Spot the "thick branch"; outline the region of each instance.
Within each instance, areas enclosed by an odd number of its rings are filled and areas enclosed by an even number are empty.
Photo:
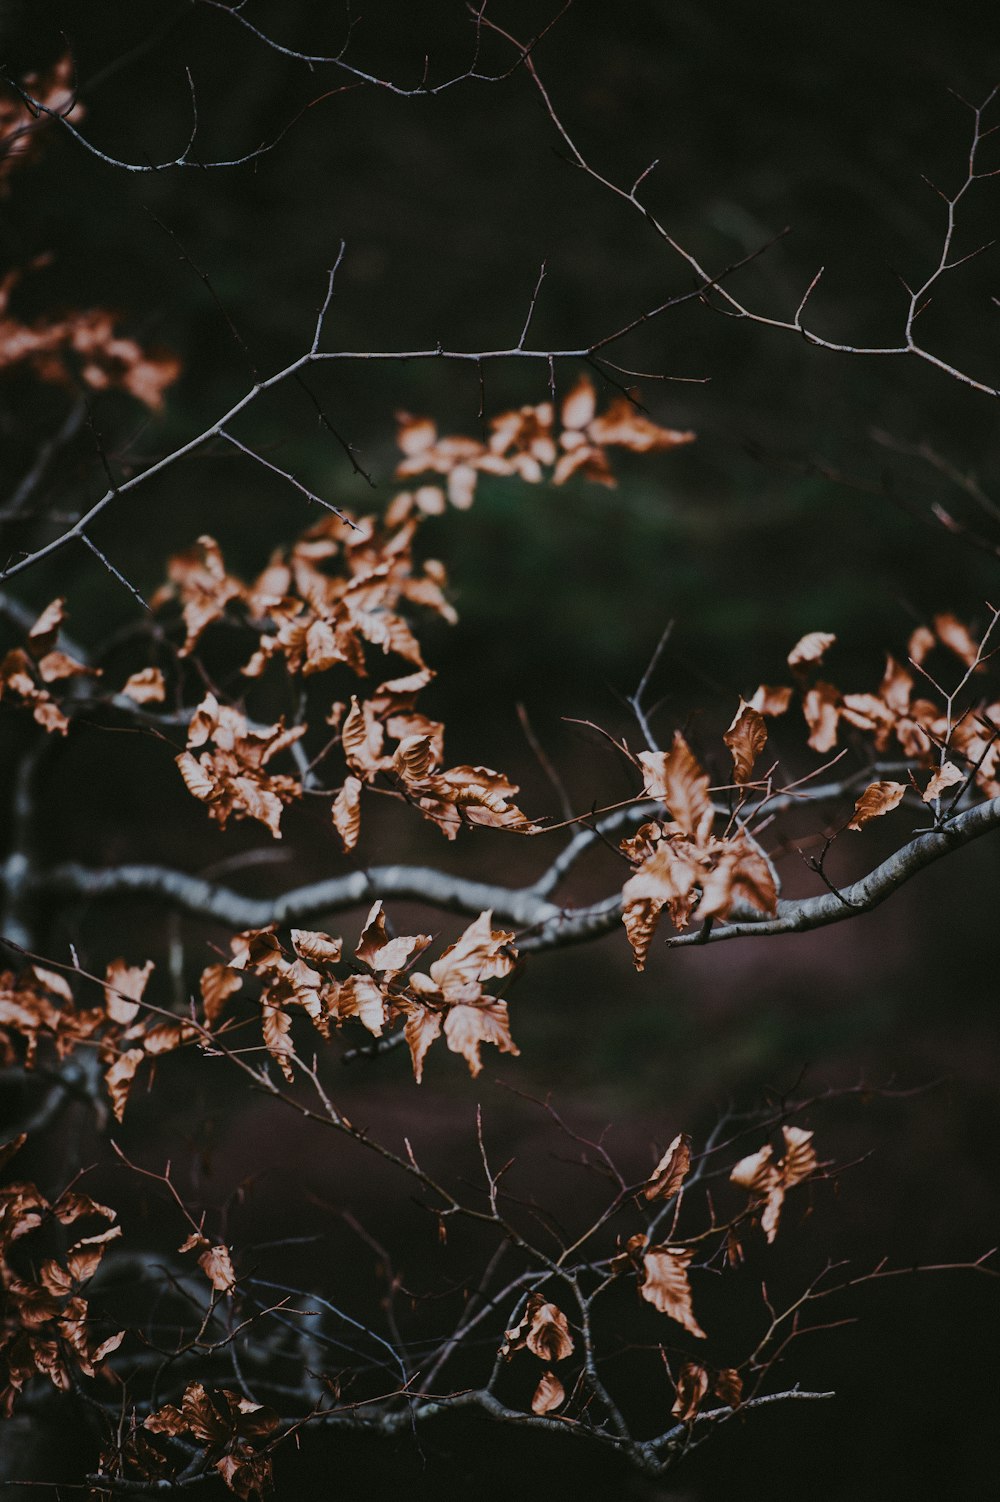
[[[509,888],[423,867],[397,866],[375,867],[295,888],[271,898],[254,898],[190,874],[153,865],[123,866],[102,871],[68,863],[29,878],[34,894],[88,899],[129,896],[158,898],[188,913],[240,929],[302,922],[362,905],[378,897],[411,900],[433,908],[472,915],[491,908],[497,920],[527,931],[517,940],[521,952],[537,952],[592,940],[616,929],[621,917],[620,893],[585,908],[562,908],[544,899],[535,888]],[[860,880],[836,892],[779,904],[775,917],[754,916],[747,908],[734,921],[669,938],[670,947],[748,937],[768,937],[826,926],[874,909],[925,867],[1000,826],[1000,797],[976,805],[950,819],[941,829],[920,834]]]

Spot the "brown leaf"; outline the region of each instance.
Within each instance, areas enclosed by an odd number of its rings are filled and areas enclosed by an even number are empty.
[[[343,941],[338,937],[334,938],[323,932],[291,929],[291,941],[296,954],[305,960],[315,964],[333,964],[340,960]]]
[[[135,1075],[145,1056],[142,1048],[132,1048],[119,1055],[114,1062],[105,1072],[105,1080],[116,1119],[121,1122]]]
[[[564,1402],[566,1394],[562,1384],[552,1371],[545,1371],[539,1381],[531,1402],[531,1409],[534,1414],[542,1416],[556,1409]]]
[[[568,1357],[575,1347],[565,1316],[555,1303],[547,1302],[540,1305],[534,1312],[525,1339],[526,1347],[543,1360],[560,1361]]]
[[[362,783],[356,776],[348,776],[332,805],[332,818],[334,826],[339,836],[345,853],[354,849],[358,841],[360,830],[360,798]]]
[[[839,689],[826,682],[819,681],[808,689],[803,698],[802,705],[803,713],[810,730],[808,745],[814,750],[822,754],[829,752],[836,745],[839,721],[843,702]]]
[[[938,639],[968,667],[976,666],[979,661],[980,647],[966,626],[951,613],[936,614],[933,623]]]
[[[707,837],[713,818],[709,792],[709,781],[680,732],[675,732],[671,752],[641,752],[639,758],[645,771],[644,795],[662,801],[668,808],[672,818],[690,838],[699,841]]]
[[[749,782],[752,776],[754,764],[766,745],[768,737],[766,725],[762,714],[741,699],[737,714],[723,738],[732,755],[734,767],[734,780],[741,785]]]
[[[236,1275],[233,1267],[229,1250],[224,1244],[208,1247],[198,1258],[199,1265],[205,1273],[214,1289],[220,1292],[229,1293],[234,1291],[236,1284]]]
[[[442,1023],[441,1015],[421,1005],[413,1005],[408,1008],[404,1030],[406,1042],[410,1050],[415,1079],[418,1084],[422,1082],[423,1061],[430,1046],[441,1033]]]
[[[706,1338],[694,1315],[687,1269],[693,1255],[692,1248],[665,1245],[650,1248],[643,1256],[644,1277],[640,1287],[642,1297],[660,1311],[679,1323],[693,1335],[699,1338]]]
[[[899,804],[906,791],[906,785],[892,781],[877,781],[869,785],[856,801],[854,815],[846,827],[851,830],[859,831],[874,818],[885,815]]]
[[[787,686],[772,686],[761,684],[748,702],[749,706],[765,716],[775,717],[784,714],[789,707],[793,693],[792,688]]]
[[[952,761],[946,760],[934,774],[922,796],[924,802],[929,803],[940,797],[943,791],[950,786],[960,783],[965,780],[965,775]]]
[[[647,1201],[668,1200],[677,1194],[689,1172],[691,1159],[691,1137],[685,1133],[680,1133],[673,1139],[644,1189],[644,1196]]]
[[[164,702],[166,694],[166,687],[163,672],[157,667],[149,667],[131,674],[120,692],[139,704]]]
[[[224,1011],[226,1002],[230,996],[241,989],[243,982],[242,976],[228,965],[222,964],[214,964],[205,968],[201,974],[199,984],[203,1004],[205,1020],[209,1028],[214,1027]]]
[[[820,663],[827,650],[836,642],[836,635],[817,631],[809,633],[802,637],[788,655],[787,660],[788,664],[792,669]]]
[[[681,1367],[676,1383],[676,1397],[671,1411],[673,1416],[683,1423],[690,1424],[696,1416],[709,1387],[709,1373],[700,1363],[688,1362]]]
[[[473,1005],[458,1004],[450,1008],[445,1017],[444,1028],[448,1049],[465,1056],[472,1077],[478,1076],[482,1067],[479,1051],[481,1043],[493,1044],[499,1051],[519,1055],[519,1050],[511,1036],[506,1001],[485,997],[481,1003]]]
[[[141,967],[128,966],[121,957],[107,965],[105,981],[106,1013],[111,1020],[126,1027],[135,1019],[150,974],[155,965],[151,959]]]
[[[712,1385],[714,1394],[724,1403],[732,1409],[738,1408],[741,1400],[743,1387],[743,1380],[738,1370],[734,1368],[719,1369],[716,1374]]]

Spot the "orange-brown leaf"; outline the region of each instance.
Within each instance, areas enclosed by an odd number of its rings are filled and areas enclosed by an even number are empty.
[[[846,827],[851,830],[859,831],[874,818],[882,816],[894,809],[901,801],[906,791],[906,785],[892,781],[876,781],[869,785],[856,801],[854,814]]]
[[[670,1199],[679,1191],[690,1168],[691,1156],[691,1137],[685,1133],[679,1133],[672,1141],[658,1164],[644,1190],[644,1197],[649,1201]]]
[[[734,780],[741,785],[750,781],[755,763],[766,745],[768,737],[766,725],[762,714],[741,699],[739,709],[723,739],[731,753],[734,767]]]
[[[693,1335],[699,1338],[707,1338],[693,1312],[691,1291],[687,1270],[693,1254],[690,1248],[663,1245],[650,1248],[643,1256],[644,1274],[640,1289],[642,1297],[660,1311],[679,1323]]]

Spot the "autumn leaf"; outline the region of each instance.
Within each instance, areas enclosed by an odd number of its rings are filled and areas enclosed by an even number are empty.
[[[121,689],[121,693],[141,705],[148,703],[162,703],[166,695],[166,687],[163,672],[157,667],[150,667],[133,673],[127,680]]]
[[[979,662],[980,646],[975,640],[966,626],[953,614],[946,612],[935,615],[933,625],[939,641],[950,650],[969,668],[981,669],[983,665]]]
[[[685,1133],[679,1133],[672,1141],[658,1164],[644,1190],[644,1196],[647,1201],[668,1200],[674,1197],[681,1187],[690,1169],[691,1155],[691,1137]]]
[[[906,791],[906,785],[892,781],[877,781],[870,784],[856,801],[854,814],[846,827],[851,830],[859,831],[874,818],[882,816],[894,809],[901,801]]]
[[[638,756],[645,773],[643,795],[662,801],[668,809],[672,818],[689,837],[695,840],[704,840],[711,827],[713,813],[709,795],[709,781],[680,732],[675,732],[670,752],[643,752]]]
[[[332,820],[346,854],[357,846],[360,830],[360,798],[362,783],[358,777],[348,775],[332,806]]]
[[[566,1359],[575,1348],[566,1317],[557,1305],[544,1299],[541,1294],[534,1292],[528,1296],[523,1316],[516,1326],[506,1332],[500,1354],[507,1359],[517,1350],[526,1348],[545,1362],[556,1362]]]
[[[794,669],[819,664],[827,650],[838,640],[834,634],[816,631],[809,633],[802,637],[789,653],[787,659],[788,665]]]
[[[216,1291],[226,1293],[233,1293],[236,1285],[236,1275],[233,1267],[229,1250],[224,1244],[207,1247],[198,1258],[198,1263]]]
[[[542,1376],[535,1390],[531,1403],[531,1409],[534,1414],[542,1416],[556,1409],[564,1402],[566,1394],[561,1381],[550,1371],[545,1371]]]
[[[707,1338],[694,1316],[688,1270],[693,1254],[692,1248],[665,1245],[652,1247],[643,1254],[643,1275],[640,1287],[641,1296],[659,1310],[680,1324],[693,1335],[699,1338]]]
[[[681,1423],[690,1424],[696,1416],[709,1387],[709,1373],[700,1363],[687,1362],[681,1368],[676,1381],[676,1397],[671,1412]]]
[[[766,725],[762,714],[741,699],[739,709],[723,739],[732,754],[734,769],[734,780],[740,785],[750,781],[755,763],[765,747],[768,737]]]
[[[922,796],[924,802],[929,803],[940,797],[944,790],[965,780],[965,774],[951,761],[945,760],[932,777]]]

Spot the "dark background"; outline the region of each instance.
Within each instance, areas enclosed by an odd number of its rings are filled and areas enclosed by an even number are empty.
[[[998,590],[998,563],[932,523],[929,503],[966,504],[929,465],[888,452],[871,430],[935,449],[997,491],[996,403],[914,360],[847,358],[692,305],[665,316],[618,347],[623,364],[709,379],[706,384],[643,383],[652,416],[700,436],[678,454],[620,463],[621,486],[536,489],[484,480],[473,511],[431,523],[428,546],[446,560],[462,622],[429,642],[451,759],[501,765],[522,782],[531,813],[553,808],[514,711],[521,701],[581,808],[623,794],[614,756],[564,717],[629,730],[623,706],[667,620],[677,622],[657,679],[664,733],[693,713],[705,741],[726,724],[735,694],[781,678],[786,650],[807,629],[839,634],[830,674],[845,689],[875,687],[885,653],[938,608],[978,622]],[[130,173],[105,166],[56,129],[3,204],[0,254],[12,266],[53,255],[21,288],[22,310],[113,305],[132,334],[177,352],[184,370],[161,419],[137,424],[135,405],[111,396],[97,408],[105,444],[122,473],[196,433],[247,389],[247,365],[187,256],[205,273],[265,373],[303,350],[340,240],[347,246],[326,331],[329,348],[484,348],[516,341],[542,258],[549,266],[530,341],[542,348],[585,345],[690,285],[690,277],[637,216],[569,165],[526,77],[463,83],[427,99],[362,86],[313,103],[274,150],[244,168]],[[806,1087],[938,1084],[913,1099],[854,1101],[815,1123],[831,1156],[868,1155],[803,1229],[802,1267],[849,1255],[860,1265],[968,1260],[997,1237],[997,850],[990,840],[935,867],[876,914],[814,935],[655,956],[645,977],[633,976],[622,939],[533,963],[510,1000],[522,1058],[487,1068],[523,1090],[558,1088],[560,1105],[590,1125],[613,1121],[627,1154],[683,1128],[703,1131],[726,1102],[789,1086],[807,1066]],[[973,4],[729,5],[720,0],[617,6],[578,0],[538,47],[537,63],[578,142],[602,171],[627,184],[656,156],[647,201],[676,235],[716,270],[792,229],[732,284],[753,306],[788,317],[820,264],[828,269],[811,305],[814,328],[845,343],[897,343],[905,304],[898,278],[921,280],[940,254],[944,207],[920,174],[952,191],[962,180],[971,116],[948,88],[979,101],[1000,77],[995,7]],[[580,1493],[707,1498],[728,1494],[873,1499],[983,1495],[996,1473],[995,1283],[944,1273],[865,1288],[844,1310],[860,1322],[801,1343],[787,1362],[788,1377],[839,1391],[834,1403],[761,1414],[730,1432],[660,1492],[489,1428],[390,1453],[346,1443],[336,1463],[346,1494]],[[197,83],[202,160],[251,151],[344,77],[282,59],[204,6],[26,3],[0,5],[0,51],[11,70],[46,64],[69,38],[77,61],[90,141],[137,164],[176,156],[190,129],[185,64]],[[85,728],[51,756],[41,832],[53,859],[164,859],[197,869],[260,843],[245,825],[215,837],[153,743]],[[393,494],[393,412],[431,413],[445,431],[476,432],[479,392],[472,368],[429,361],[324,367],[315,387],[378,484],[373,496],[298,393],[276,392],[235,431],[325,495],[360,510]],[[251,572],[310,519],[300,498],[231,453],[210,449],[108,511],[97,539],[147,596],[171,552],[209,530],[237,572]],[[216,1200],[252,1169],[270,1181],[364,1203],[363,1176],[255,1105],[199,1096]],[[438,2],[366,5],[348,57],[385,78],[433,83],[466,66],[471,30],[463,5]],[[468,1132],[477,1088],[440,1058],[417,1096],[398,1054],[344,1081],[343,1102],[433,1141]],[[999,380],[996,251],[950,275],[922,320],[926,344],[987,382]],[[85,553],[64,553],[17,584],[31,605],[67,593],[75,632],[95,646],[136,620],[135,604]],[[547,853],[498,841],[445,851],[430,831],[376,826],[365,857],[429,858],[518,881],[538,871]],[[50,943],[76,938],[97,960],[163,951],[160,913],[50,913]],[[17,478],[66,407],[61,393],[11,379],[0,434]],[[275,890],[334,868],[333,840],[304,816],[290,819],[282,860],[247,871],[247,890]],[[246,13],[294,47],[335,52],[345,36],[341,10],[309,1],[252,5]],[[147,1154],[197,1136],[187,1100],[168,1111],[156,1095],[130,1109],[125,1136]],[[487,369],[487,411],[545,397],[546,368],[511,363]],[[53,482],[51,509],[105,488],[86,432]],[[513,1152],[547,1154],[528,1110],[489,1090],[487,1110]],[[957,249],[970,250],[996,228],[1000,183],[972,192]],[[547,19],[533,3],[496,12],[522,36]],[[581,870],[573,897],[605,891],[608,869]],[[783,867],[787,891],[813,890],[793,850]],[[789,775],[816,764],[783,730]],[[211,937],[192,923],[185,939],[196,971]],[[316,1487],[307,1452],[281,1485]],[[4,556],[46,534],[9,527]],[[857,863],[889,850],[872,831]],[[483,66],[504,66],[505,48],[488,43]]]

